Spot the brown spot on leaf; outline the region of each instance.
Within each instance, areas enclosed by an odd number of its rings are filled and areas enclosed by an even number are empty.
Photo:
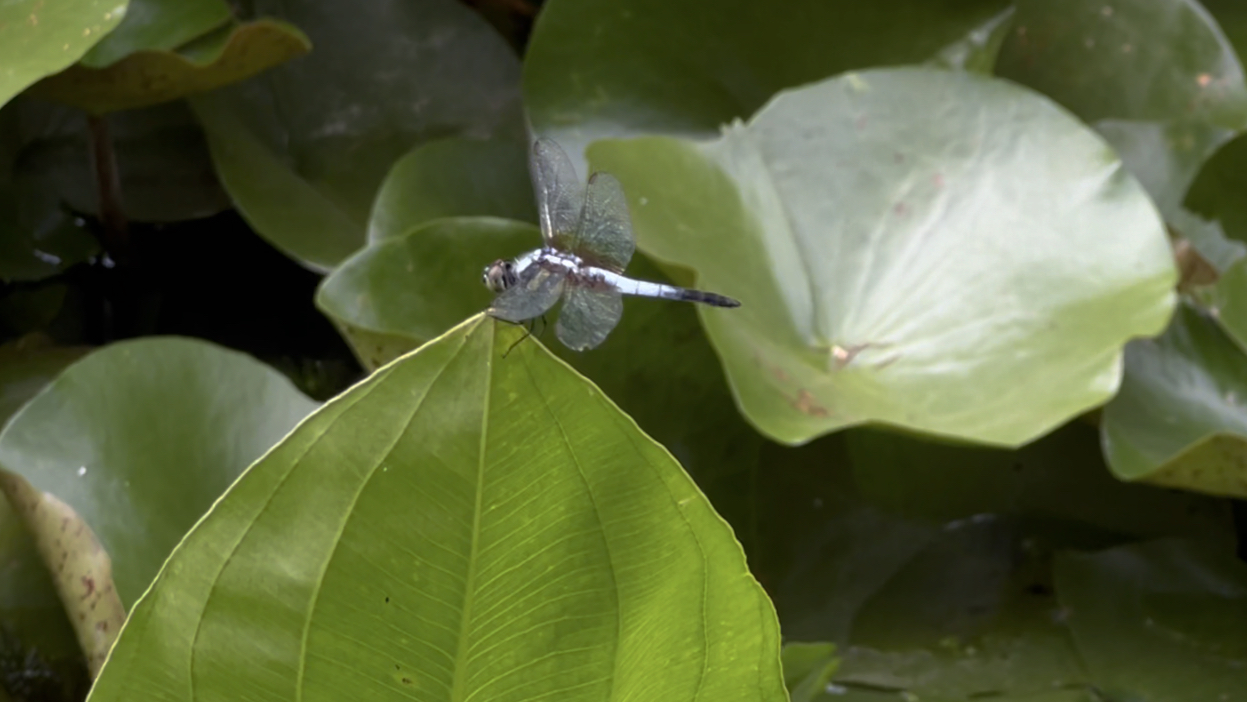
[[[768,364],[756,350],[753,354],[753,359],[756,364],[782,383],[786,383],[791,379],[782,368]]]
[[[792,403],[794,407],[799,411],[810,416],[819,417],[825,417],[829,416],[828,410],[819,404],[808,390],[800,390],[796,399]]]

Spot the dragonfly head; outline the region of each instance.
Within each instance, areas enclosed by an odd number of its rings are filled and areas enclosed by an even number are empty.
[[[500,293],[515,284],[516,280],[513,262],[499,259],[485,268],[483,274],[483,282],[493,293]]]

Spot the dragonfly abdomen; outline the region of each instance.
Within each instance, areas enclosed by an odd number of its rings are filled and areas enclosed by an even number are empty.
[[[670,287],[673,291],[667,299],[695,302],[712,306],[732,308],[739,307],[740,302],[732,298],[714,293],[704,291],[667,286],[663,287]]]
[[[615,273],[592,268],[593,272],[589,276],[596,284],[614,288],[622,294],[672,300],[696,302],[719,307],[740,307],[740,302],[718,294],[657,283],[632,279]]]

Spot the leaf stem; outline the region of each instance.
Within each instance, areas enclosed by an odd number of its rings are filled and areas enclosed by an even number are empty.
[[[127,258],[129,239],[128,222],[124,213],[119,172],[116,156],[105,116],[88,114],[88,121],[91,153],[95,176],[98,200],[98,214],[102,228],[102,244],[105,250],[114,261],[122,264]]]

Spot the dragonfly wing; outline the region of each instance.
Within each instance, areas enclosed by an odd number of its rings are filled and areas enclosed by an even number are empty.
[[[509,287],[497,296],[488,311],[491,316],[511,322],[520,322],[540,316],[549,310],[558,300],[562,294],[567,273],[566,269],[559,267],[547,267],[535,262],[521,272],[515,284]]]
[[[584,190],[572,164],[565,152],[552,140],[541,138],[534,142],[530,159],[530,171],[536,195],[540,224],[544,245],[566,251],[570,249],[570,243],[580,222],[584,198]]]
[[[623,310],[622,295],[614,289],[598,290],[570,285],[556,327],[556,335],[567,347],[577,351],[592,349],[602,343],[619,322]]]
[[[616,178],[608,173],[598,172],[589,179],[582,215],[571,251],[589,263],[616,272],[624,272],[635,250],[635,241],[629,211],[622,186]]]

